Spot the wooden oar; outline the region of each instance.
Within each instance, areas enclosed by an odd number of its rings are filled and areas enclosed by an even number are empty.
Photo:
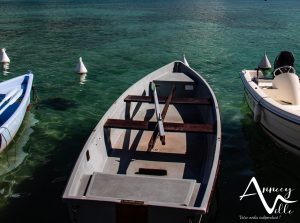
[[[11,105],[16,102],[21,95],[22,95],[23,91],[24,90],[20,89],[18,91],[9,101],[0,111],[0,115]]]
[[[166,101],[165,105],[161,114],[161,117],[162,121],[163,121],[165,117],[171,101],[175,92],[175,86],[173,83],[172,89]],[[160,130],[156,127],[154,131],[148,144],[148,150],[146,151],[151,151],[153,148],[155,144],[159,131]],[[160,139],[163,145],[165,145],[165,135],[161,136],[160,134]]]
[[[162,115],[160,110],[158,98],[155,84],[154,83],[153,81],[151,84],[151,86],[153,93],[155,108],[156,115],[157,119],[157,123],[158,129],[162,143],[164,140],[165,135],[162,119]]]
[[[16,94],[19,89],[14,89],[10,91],[5,95],[5,96],[0,103],[0,107],[9,99]]]

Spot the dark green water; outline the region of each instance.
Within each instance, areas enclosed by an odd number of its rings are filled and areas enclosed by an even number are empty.
[[[104,113],[123,91],[146,74],[174,60],[182,59],[183,52],[192,67],[204,76],[214,90],[221,108],[223,139],[222,159],[218,186],[219,190],[219,202],[216,222],[252,222],[240,220],[238,215],[249,216],[266,214],[259,199],[239,201],[239,197],[244,191],[252,176],[255,176],[261,186],[289,187],[294,188],[291,199],[299,200],[300,183],[299,178],[299,159],[285,152],[272,143],[264,132],[252,121],[251,114],[244,101],[242,85],[238,74],[243,68],[255,68],[266,50],[272,64],[279,50],[291,50],[296,58],[296,69],[300,69],[300,41],[300,2],[296,0],[241,1],[235,0],[160,0],[104,0],[51,0],[1,0],[0,5],[0,48],[5,47],[11,60],[9,73],[4,73],[0,77],[0,81],[19,75],[30,69],[35,74],[34,83],[37,90],[38,99],[27,116],[16,142],[0,155],[0,222],[69,222],[67,211],[61,199],[65,185],[78,156],[91,131]],[[80,77],[72,71],[81,55],[89,72],[84,83],[80,83]],[[300,217],[299,202],[290,206],[294,213],[269,222],[299,222]]]

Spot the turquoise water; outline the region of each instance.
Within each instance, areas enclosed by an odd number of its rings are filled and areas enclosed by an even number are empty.
[[[30,0],[1,0],[0,5],[0,48],[5,47],[11,60],[9,72],[0,76],[0,81],[11,78],[30,70],[35,74],[34,81],[38,97],[26,119],[13,145],[0,155],[0,222],[69,222],[67,211],[61,200],[62,194],[73,166],[84,144],[93,128],[104,113],[123,91],[146,74],[174,60],[181,59],[184,53],[191,66],[204,76],[216,93],[221,109],[223,137],[222,161],[218,185],[219,193],[216,222],[241,222],[239,215],[252,216],[265,214],[260,201],[254,200],[251,204],[239,201],[239,197],[244,191],[252,176],[256,177],[260,185],[290,187],[296,189],[291,197],[299,200],[299,160],[291,155],[286,153],[273,144],[257,125],[252,122],[251,114],[244,101],[242,84],[239,78],[239,71],[246,68],[255,68],[266,50],[272,64],[279,50],[292,50],[296,58],[296,69],[300,70],[300,41],[300,2],[296,0],[241,1],[235,0],[151,0],[67,0]],[[84,82],[73,71],[79,56],[83,57],[84,63],[89,71]],[[290,215],[282,215],[281,220],[271,222],[297,222],[300,216],[299,203],[289,207],[295,211]]]

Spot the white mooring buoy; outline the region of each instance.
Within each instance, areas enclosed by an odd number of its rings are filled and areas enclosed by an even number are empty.
[[[1,51],[1,62],[4,63],[10,63],[10,60],[6,53],[6,49],[4,48],[2,48]]]
[[[185,55],[183,55],[183,61],[185,65],[189,67],[189,63],[187,61],[185,57]]]
[[[85,66],[82,60],[82,56],[81,58],[80,56],[79,61],[75,69],[75,72],[79,74],[86,74],[88,71]]]
[[[266,53],[266,51],[258,66],[259,69],[271,69],[272,67]]]

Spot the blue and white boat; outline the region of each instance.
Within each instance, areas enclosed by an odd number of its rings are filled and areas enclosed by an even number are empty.
[[[19,76],[0,83],[0,153],[7,147],[14,137],[19,129],[24,118],[26,112],[29,108],[30,102],[30,94],[32,86],[33,78],[33,73],[29,73],[24,75]]]

